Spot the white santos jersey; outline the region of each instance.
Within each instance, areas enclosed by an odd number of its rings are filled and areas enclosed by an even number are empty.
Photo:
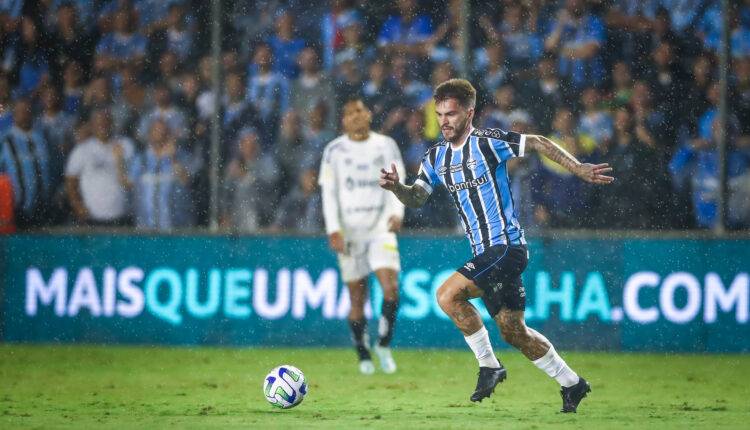
[[[395,163],[400,178],[404,178],[405,172],[401,155],[396,143],[392,138],[371,131],[369,137],[363,141],[353,141],[346,135],[342,135],[327,144],[323,154],[319,178],[323,200],[323,210],[327,234],[339,231],[347,238],[364,238],[388,231],[388,219],[393,216],[403,218],[404,206],[392,192],[383,189],[379,186],[380,168],[390,169],[391,163]]]

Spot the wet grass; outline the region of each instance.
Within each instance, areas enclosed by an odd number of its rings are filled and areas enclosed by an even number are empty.
[[[593,391],[574,416],[559,414],[560,400],[557,385],[518,353],[504,351],[499,354],[509,370],[509,379],[500,386],[493,397],[478,405],[467,401],[475,383],[475,362],[469,351],[401,350],[394,352],[400,368],[396,375],[359,376],[351,351],[338,349],[242,349],[4,345],[0,345],[0,428],[91,428],[105,425],[109,428],[501,428],[505,429],[626,428],[745,428],[750,420],[750,389],[748,385],[750,355],[699,355],[564,353],[566,360],[592,383]],[[301,368],[310,382],[309,395],[301,405],[291,410],[276,410],[265,402],[261,388],[266,371],[285,362]]]

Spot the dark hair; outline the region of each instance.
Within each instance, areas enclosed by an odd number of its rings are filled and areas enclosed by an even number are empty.
[[[475,107],[476,101],[476,90],[469,81],[462,79],[450,79],[438,85],[435,89],[433,97],[436,103],[439,103],[447,99],[452,98],[456,99],[463,108],[470,109]]]

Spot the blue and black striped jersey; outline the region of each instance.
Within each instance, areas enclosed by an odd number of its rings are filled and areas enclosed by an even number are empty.
[[[460,148],[454,149],[449,142],[441,142],[431,147],[426,153],[422,161],[419,174],[415,184],[431,193],[434,187],[440,184],[444,185],[452,196],[475,255],[482,254],[488,247],[499,244],[526,244],[525,238],[516,213],[506,165],[508,158],[523,157],[526,135],[495,129],[473,129],[466,141]]]

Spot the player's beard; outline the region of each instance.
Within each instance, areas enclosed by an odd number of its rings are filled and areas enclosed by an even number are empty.
[[[451,127],[453,134],[451,138],[449,138],[444,135],[445,139],[452,143],[457,144],[462,143],[458,141],[464,134],[468,126],[469,119],[468,115],[464,120],[464,121],[460,123],[455,127]]]

